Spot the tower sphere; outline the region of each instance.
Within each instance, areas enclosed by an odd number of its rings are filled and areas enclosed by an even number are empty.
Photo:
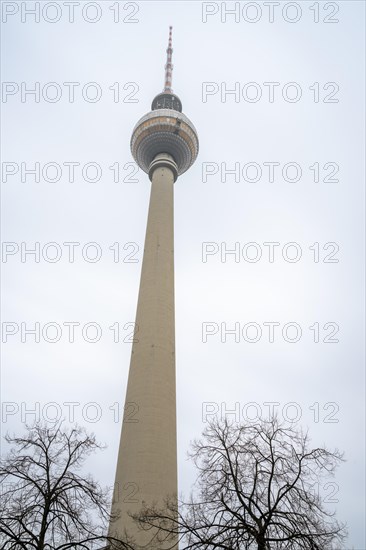
[[[182,113],[173,109],[162,108],[154,110],[148,113],[141,118],[136,125],[133,131],[131,141],[131,151],[134,158],[138,165],[144,172],[149,173],[149,166],[158,153],[166,153],[172,156],[177,166],[178,172],[178,176],[182,174],[193,164],[197,157],[199,145],[197,133],[195,128],[191,121]]]
[[[132,155],[140,168],[146,173],[150,173],[150,165],[157,155],[167,154],[171,156],[175,167],[175,179],[182,174],[194,163],[198,154],[199,144],[197,132],[194,126],[187,116],[182,113],[182,104],[180,100],[173,92],[172,87],[172,43],[171,26],[167,51],[167,62],[165,66],[165,85],[163,91],[153,99],[150,112],[146,114],[138,121],[133,130],[130,144]]]

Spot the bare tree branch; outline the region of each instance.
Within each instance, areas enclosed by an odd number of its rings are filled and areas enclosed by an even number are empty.
[[[179,534],[181,549],[193,549],[208,550],[219,548],[229,550],[341,550],[346,537],[345,525],[339,523],[313,488],[332,474],[343,459],[341,452],[319,448],[311,449],[309,436],[291,423],[280,423],[277,418],[238,425],[230,424],[227,420],[211,422],[205,430],[201,439],[194,441],[190,455],[198,471],[194,492],[188,501],[181,501],[178,506],[173,500],[167,501],[164,510],[154,507],[146,508],[132,517],[145,529],[157,530],[156,540],[169,540],[169,534]]]
[[[105,535],[109,521],[115,519],[110,513],[110,490],[104,489],[90,476],[84,476],[79,473],[87,457],[92,453],[103,448],[96,440],[94,434],[88,435],[83,428],[62,429],[61,425],[51,428],[37,423],[32,427],[27,427],[28,432],[24,437],[6,436],[7,442],[13,445],[8,456],[0,462],[0,483],[1,493],[0,516],[0,547],[4,550],[68,550],[74,548],[89,550],[95,550],[107,545],[112,550],[134,550],[126,537],[124,541]]]

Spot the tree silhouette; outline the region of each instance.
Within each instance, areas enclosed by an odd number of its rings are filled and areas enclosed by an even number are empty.
[[[159,547],[159,542],[167,543],[172,533],[180,533],[181,549],[270,550],[340,550],[346,535],[345,526],[337,522],[333,512],[329,511],[315,488],[331,476],[342,459],[342,455],[338,450],[330,451],[324,448],[310,448],[309,436],[294,425],[279,422],[276,418],[237,425],[232,424],[227,421],[212,421],[206,428],[201,439],[194,442],[190,455],[198,471],[195,489],[188,502],[181,502],[178,507],[172,502],[167,501],[167,511],[146,507],[134,517],[143,529],[151,529],[152,543]],[[171,517],[176,517],[173,528]]]
[[[0,547],[4,550],[66,550],[74,548],[92,550],[110,543],[114,548],[127,549],[133,548],[129,544],[105,536],[106,526],[111,518],[109,511],[110,505],[109,490],[103,489],[90,475],[84,476],[79,472],[87,457],[92,453],[102,448],[93,435],[89,435],[80,427],[62,429],[60,425],[52,428],[39,424],[28,428],[28,433],[24,437],[6,436],[6,441],[13,445],[8,456],[0,462],[0,481],[1,493],[0,516]]]

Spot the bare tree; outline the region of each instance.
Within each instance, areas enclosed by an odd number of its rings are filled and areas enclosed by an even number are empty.
[[[7,442],[13,445],[8,456],[0,462],[0,485],[1,493],[0,516],[0,547],[4,550],[67,550],[73,548],[89,550],[110,544],[113,548],[128,549],[132,548],[129,544],[105,536],[106,524],[111,518],[109,511],[110,505],[109,491],[103,488],[89,475],[83,476],[80,471],[88,455],[103,447],[96,440],[94,435],[89,435],[81,428],[61,429],[61,426],[51,428],[37,423],[34,427],[28,427],[28,433],[23,437],[6,437]]]
[[[346,535],[345,525],[339,524],[332,511],[327,509],[316,487],[332,475],[343,458],[338,449],[332,452],[324,448],[310,448],[308,435],[294,425],[281,423],[275,418],[239,425],[230,424],[227,420],[211,422],[204,431],[201,439],[193,443],[193,449],[190,454],[198,471],[195,489],[188,502],[181,502],[179,508],[172,502],[167,502],[167,512],[153,507],[143,509],[140,514],[134,516],[142,528],[152,531],[154,544],[168,541],[173,532],[180,534],[181,549],[270,550],[340,550]],[[171,517],[177,518],[172,528]]]

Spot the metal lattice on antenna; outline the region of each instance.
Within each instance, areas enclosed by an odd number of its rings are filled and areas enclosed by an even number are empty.
[[[165,85],[163,91],[163,92],[172,93],[172,72],[173,68],[172,59],[172,54],[173,50],[172,45],[172,26],[170,26],[169,29],[169,38],[168,47],[166,51],[167,53],[167,62],[165,66]]]

